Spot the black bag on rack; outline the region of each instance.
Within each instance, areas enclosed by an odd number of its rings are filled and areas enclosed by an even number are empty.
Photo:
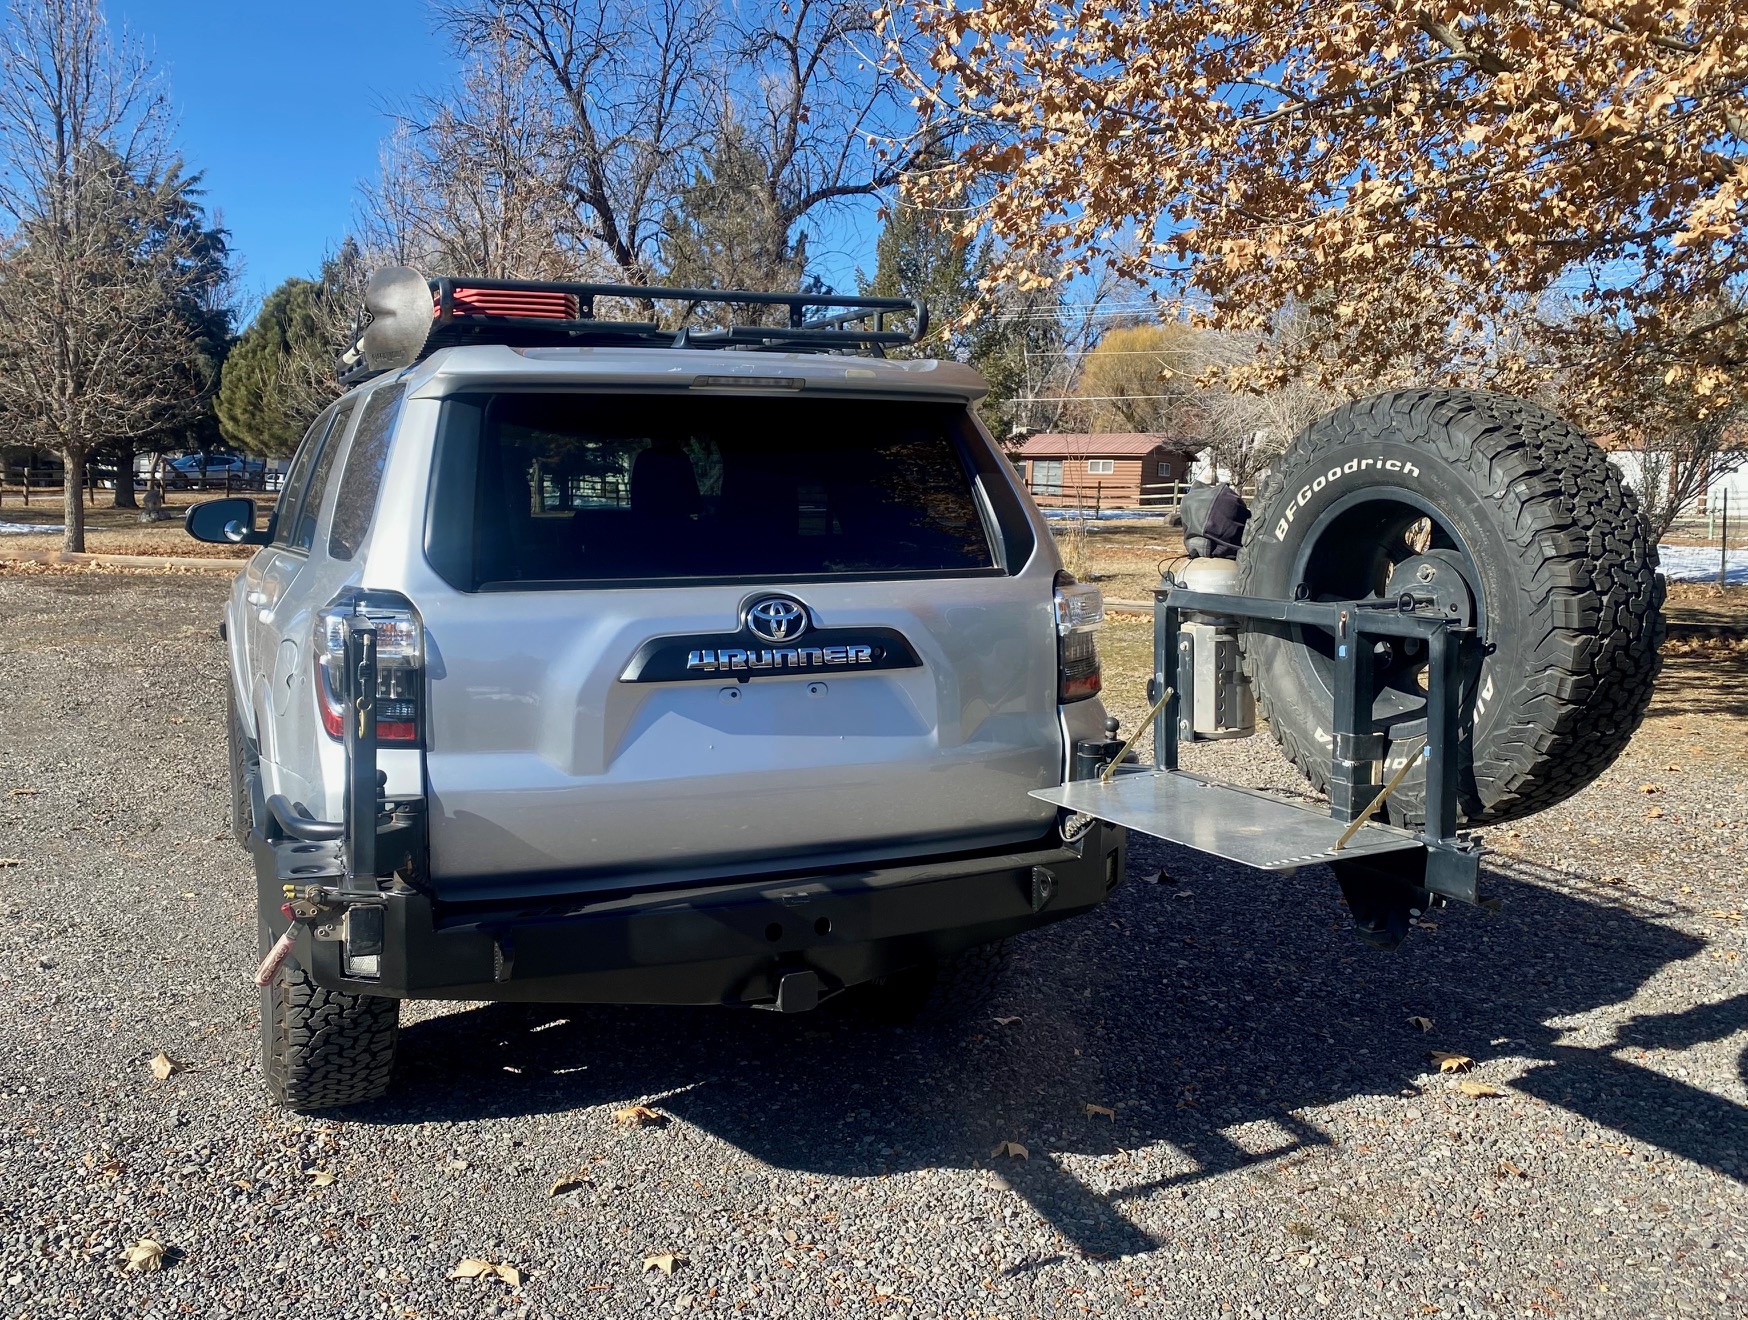
[[[1250,516],[1248,507],[1238,493],[1227,482],[1214,485],[1195,485],[1182,496],[1181,506],[1186,552],[1193,557],[1235,558],[1242,540],[1244,528]]]

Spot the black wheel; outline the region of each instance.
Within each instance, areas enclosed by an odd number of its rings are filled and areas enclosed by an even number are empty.
[[[847,1003],[856,1013],[871,1020],[896,1025],[938,1025],[958,1020],[985,1008],[994,996],[1009,961],[1009,947],[1004,940],[973,947],[943,960],[901,971],[851,989],[846,996]]]
[[[258,752],[242,727],[237,709],[234,690],[227,681],[227,744],[229,771],[231,828],[237,843],[246,849],[253,824],[252,805],[248,782],[250,775],[258,770]]]
[[[1476,391],[1418,390],[1388,394],[1342,407],[1301,433],[1260,488],[1239,557],[1239,589],[1254,595],[1319,599],[1393,599],[1410,590],[1475,623],[1481,642],[1479,659],[1464,676],[1461,811],[1469,825],[1512,820],[1552,806],[1588,785],[1620,754],[1645,714],[1658,668],[1663,588],[1654,545],[1633,497],[1599,449],[1558,416],[1520,400]],[[1245,635],[1246,664],[1262,712],[1286,755],[1320,791],[1329,785],[1332,638],[1322,630],[1271,626]],[[1375,647],[1375,728],[1386,737],[1386,767],[1417,750],[1426,730],[1426,654],[1415,642]],[[1390,801],[1391,820],[1414,826],[1424,819],[1424,776],[1417,768]]]
[[[260,991],[263,1072],[271,1101],[301,1111],[335,1108],[379,1099],[390,1087],[398,1035],[399,1000],[323,989],[315,984],[293,958],[287,960],[276,979]],[[262,922],[262,954],[270,948],[276,933]]]

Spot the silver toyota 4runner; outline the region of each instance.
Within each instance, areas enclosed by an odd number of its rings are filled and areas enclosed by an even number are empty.
[[[424,278],[401,267],[372,281],[364,331],[343,363],[356,384],[309,428],[264,530],[249,500],[212,501],[191,511],[187,529],[201,539],[258,544],[226,607],[234,822],[259,874],[263,1061],[274,1100],[309,1109],[366,1101],[388,1088],[401,998],[762,1006],[796,1012],[843,993],[900,1014],[961,994],[1007,936],[1098,906],[1122,875],[1123,830],[1067,814],[1029,794],[1064,783],[1080,744],[1109,746],[1093,635],[1103,613],[1097,592],[1065,575],[1044,520],[972,409],[984,382],[954,362],[880,359],[837,351],[908,341],[927,316],[911,302]],[[669,298],[719,315],[683,333],[600,314],[608,298],[637,311]]]

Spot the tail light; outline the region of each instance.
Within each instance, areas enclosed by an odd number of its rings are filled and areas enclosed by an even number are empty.
[[[385,744],[413,744],[419,742],[422,718],[423,658],[422,624],[408,601],[382,592],[337,599],[317,616],[314,645],[319,675],[317,699],[326,733],[337,739],[343,738],[345,704],[343,669],[347,620],[362,617],[375,622],[377,659],[376,721],[378,742]]]
[[[1096,634],[1104,619],[1103,595],[1097,587],[1081,584],[1068,572],[1056,574],[1054,597],[1059,649],[1059,701],[1066,703],[1093,697],[1101,691],[1102,681]]]

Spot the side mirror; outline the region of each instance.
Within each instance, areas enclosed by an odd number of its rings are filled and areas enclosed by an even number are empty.
[[[254,500],[243,498],[232,498],[204,502],[190,507],[185,516],[185,532],[198,541],[219,544],[263,545],[267,543],[267,533],[255,530],[256,508]]]

